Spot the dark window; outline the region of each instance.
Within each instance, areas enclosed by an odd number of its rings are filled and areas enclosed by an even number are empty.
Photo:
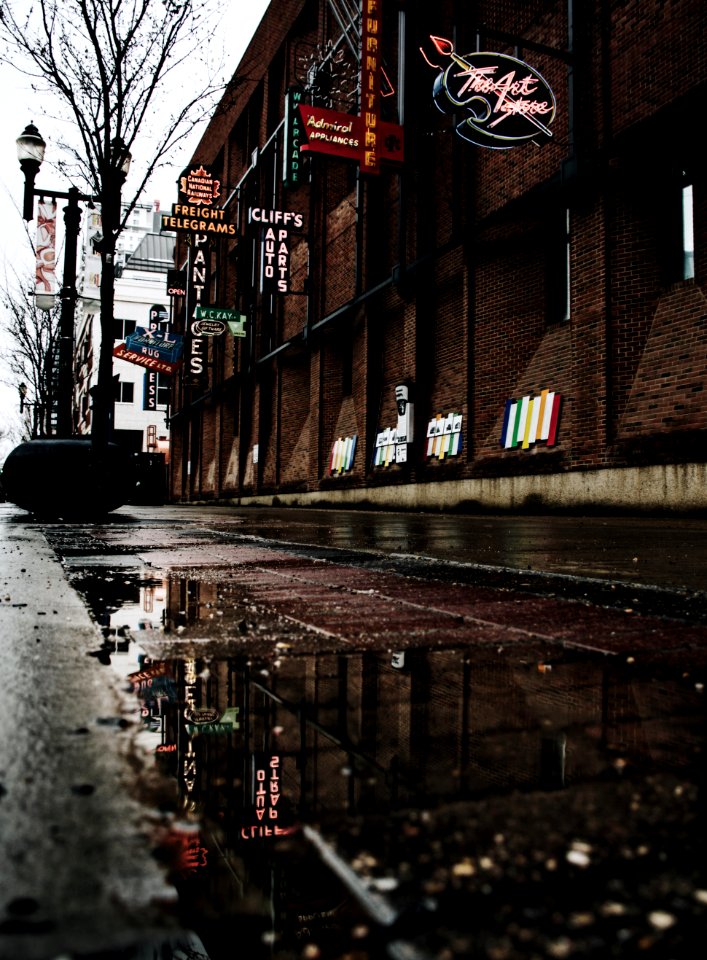
[[[667,180],[667,186],[661,198],[656,200],[658,240],[664,283],[670,284],[694,278],[694,224],[692,179],[685,171],[676,171]]]
[[[117,317],[114,317],[114,340],[124,340],[126,336],[134,332],[136,327],[136,321]]]
[[[571,252],[570,210],[562,206],[548,211],[547,221],[546,274],[545,280],[546,290],[547,319],[549,323],[560,323],[569,320],[570,316],[571,266],[570,256]]]
[[[694,224],[693,201],[693,190],[692,183],[684,183],[681,192],[681,225],[682,279],[694,279],[695,274],[694,259]]]
[[[165,375],[157,374],[157,406],[166,406],[170,403],[171,387],[171,378]]]
[[[116,382],[115,401],[121,403],[133,403],[134,395],[134,383],[118,380]]]
[[[351,330],[345,330],[342,335],[341,340],[341,377],[342,395],[347,396],[351,394],[353,389],[353,336]]]

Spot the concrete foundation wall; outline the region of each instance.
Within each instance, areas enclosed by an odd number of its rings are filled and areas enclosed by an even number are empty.
[[[390,509],[447,510],[464,508],[470,510],[537,510],[656,512],[692,513],[707,510],[707,463],[689,463],[630,468],[582,471],[554,475],[472,479],[432,483],[403,484],[361,489],[345,489],[236,498],[226,501],[238,505],[332,506],[349,507],[366,506]]]

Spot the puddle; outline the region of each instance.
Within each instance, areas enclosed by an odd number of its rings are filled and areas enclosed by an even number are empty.
[[[82,594],[103,631],[102,661],[131,685],[143,744],[169,787],[170,826],[153,840],[179,893],[179,916],[202,944],[184,956],[229,960],[237,953],[253,960],[350,960],[544,956],[620,957],[640,951],[667,957],[683,952],[704,920],[707,886],[704,868],[705,709],[702,675],[683,667],[567,650],[539,642],[367,650],[364,643],[328,650],[320,637],[258,605],[233,572],[130,570],[115,566],[70,571],[72,584]]]

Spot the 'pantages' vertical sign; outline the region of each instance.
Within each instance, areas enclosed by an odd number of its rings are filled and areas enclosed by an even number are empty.
[[[205,339],[198,327],[191,322],[196,318],[198,308],[205,304],[208,298],[208,281],[210,248],[207,234],[193,234],[189,252],[188,267],[188,322],[189,326],[186,371],[186,384],[196,387],[203,385],[205,375],[206,349]]]

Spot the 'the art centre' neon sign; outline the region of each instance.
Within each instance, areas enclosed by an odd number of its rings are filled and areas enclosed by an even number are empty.
[[[507,149],[529,141],[541,144],[554,136],[549,128],[555,117],[556,103],[552,90],[536,69],[510,55],[488,52],[457,54],[451,41],[441,37],[430,35],[435,51],[434,60],[449,58],[439,63],[434,62],[419,48],[428,65],[440,71],[433,84],[433,100],[440,111],[449,114],[465,113],[466,117],[456,127],[457,133],[464,139],[478,146],[494,149]]]

